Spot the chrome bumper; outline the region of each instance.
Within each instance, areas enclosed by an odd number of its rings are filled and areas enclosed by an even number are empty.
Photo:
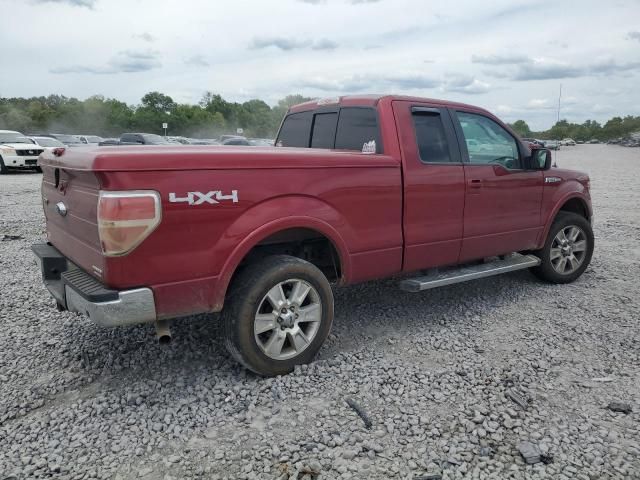
[[[107,327],[112,327],[133,324],[151,322],[156,320],[156,315],[153,292],[147,288],[119,291],[117,300],[102,302],[92,302],[86,299],[73,288],[65,285],[66,308],[70,311],[87,315],[95,323]]]
[[[153,291],[148,288],[140,288],[128,290],[113,290],[106,287],[97,280],[71,262],[50,244],[40,244],[31,246],[42,272],[44,284],[56,300],[60,310],[67,310],[86,315],[95,323],[106,327],[110,327],[152,322],[156,320],[156,312]]]

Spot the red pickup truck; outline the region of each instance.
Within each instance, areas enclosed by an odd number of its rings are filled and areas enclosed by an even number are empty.
[[[329,333],[334,311],[331,283],[340,285],[399,275],[399,288],[412,292],[525,268],[547,281],[566,284],[581,276],[591,259],[594,244],[588,175],[552,167],[548,149],[530,150],[509,127],[484,109],[458,103],[402,96],[350,96],[292,106],[283,121],[274,147],[162,146],[62,148],[42,158],[42,198],[47,224],[48,243],[33,245],[46,284],[60,308],[85,314],[98,324],[112,326],[154,321],[161,339],[169,339],[168,321],[176,317],[205,312],[220,312],[229,352],[247,368],[264,375],[283,374],[312,359]]]

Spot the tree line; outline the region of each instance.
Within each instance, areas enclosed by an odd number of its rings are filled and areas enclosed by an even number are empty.
[[[93,134],[107,137],[116,136],[128,131],[163,134],[162,123],[168,123],[167,135],[179,135],[201,138],[215,138],[222,134],[229,133],[235,134],[238,128],[242,128],[245,135],[253,137],[273,138],[288,107],[311,99],[300,95],[290,95],[280,100],[273,108],[261,100],[256,99],[241,103],[227,101],[217,94],[206,92],[197,104],[179,104],[169,96],[159,92],[150,92],[143,96],[139,105],[129,105],[121,101],[99,95],[92,96],[84,100],[58,95],[24,98],[0,98],[0,129],[16,130],[25,133],[60,133]]]
[[[588,141],[594,139],[600,140],[600,141],[626,137],[635,132],[640,132],[640,116],[626,116],[624,117],[614,117],[603,124],[593,120],[588,120],[581,124],[575,123],[571,123],[566,120],[560,120],[548,130],[538,132],[532,131],[524,120],[518,120],[510,125],[518,134],[524,137],[554,140],[560,140],[566,138],[571,138],[575,140]]]
[[[261,100],[255,99],[242,103],[226,101],[220,94],[206,92],[197,104],[179,104],[169,96],[159,92],[149,92],[143,96],[139,105],[129,105],[119,100],[98,95],[92,96],[84,100],[58,95],[24,98],[0,98],[0,129],[16,130],[25,133],[65,133],[94,134],[109,137],[132,131],[163,134],[162,123],[168,123],[168,135],[180,135],[202,138],[214,138],[226,133],[234,133],[241,127],[245,136],[273,138],[288,107],[311,99],[300,95],[290,95],[282,99],[273,107]],[[569,137],[575,140],[607,140],[626,136],[640,130],[640,116],[613,117],[602,125],[596,121],[588,120],[581,124],[560,120],[548,130],[539,132],[532,131],[523,119],[515,122],[510,126],[522,136],[557,140]]]

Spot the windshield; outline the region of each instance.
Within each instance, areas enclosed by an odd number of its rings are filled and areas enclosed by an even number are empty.
[[[66,144],[81,144],[80,140],[76,137],[72,135],[60,134],[55,134],[55,138],[62,142]]]
[[[153,134],[145,134],[144,136],[146,143],[151,144],[170,144],[170,142],[163,137],[159,135]]]
[[[64,144],[58,140],[54,139],[55,138],[43,137],[37,137],[34,139],[38,145],[46,147],[64,147]]]
[[[21,133],[17,132],[0,132],[0,143],[28,143],[26,144],[33,143]]]

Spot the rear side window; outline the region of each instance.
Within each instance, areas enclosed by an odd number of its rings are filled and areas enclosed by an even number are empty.
[[[382,144],[380,135],[376,110],[371,108],[364,108],[344,107],[340,111],[335,141],[335,148],[339,149],[363,151],[365,144],[372,145],[371,142],[375,142],[375,153],[382,153]]]
[[[306,112],[294,113],[287,116],[282,125],[277,141],[277,146],[290,147],[309,147],[312,119],[312,114],[311,110]]]
[[[330,149],[334,148],[334,144],[338,114],[333,112],[331,113],[323,113],[314,115],[313,128],[311,143],[311,148],[325,148]]]
[[[436,112],[415,112],[412,114],[415,130],[417,144],[421,161],[427,163],[448,163],[452,161],[441,115]]]

